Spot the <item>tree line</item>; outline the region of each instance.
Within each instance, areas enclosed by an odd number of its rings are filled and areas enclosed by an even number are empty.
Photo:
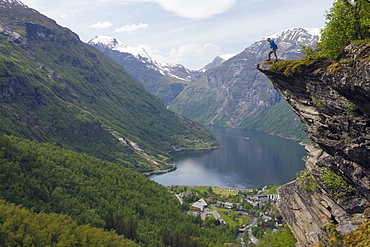
[[[325,17],[327,21],[325,27],[322,31],[322,37],[319,46],[325,53],[327,57],[334,59],[340,57],[341,54],[344,48],[354,40],[365,40],[370,38],[370,0],[338,0],[334,2],[332,7]]]

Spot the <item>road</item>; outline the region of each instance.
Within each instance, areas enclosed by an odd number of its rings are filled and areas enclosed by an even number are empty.
[[[252,230],[251,228],[257,224],[257,218],[254,216],[247,213],[243,211],[239,211],[251,218],[252,222],[248,225],[239,229],[239,232],[237,236],[237,239],[240,239],[242,246],[246,246],[245,242],[244,241],[244,237],[245,231],[247,231],[250,242],[254,243],[255,245],[258,241],[258,239],[252,234]],[[204,212],[199,212],[201,215],[202,220],[204,220],[205,219],[207,215],[211,214],[213,215],[215,219],[219,219],[222,223],[226,223],[225,222],[222,218],[217,212],[216,210],[209,210],[207,207]]]
[[[252,233],[252,227],[256,225],[257,223],[257,218],[254,216],[247,213],[243,211],[243,214],[245,214],[252,219],[252,222],[248,225],[239,229],[239,233],[237,237],[237,239],[241,239],[242,241],[242,245],[245,246],[244,240],[243,240],[245,232],[246,231],[248,232],[248,236],[251,243],[255,244],[259,241],[258,240]]]
[[[177,194],[175,194],[176,198],[179,200],[180,204],[183,204],[183,199]]]
[[[206,208],[205,211],[201,212],[200,212],[202,220],[205,220],[206,216],[209,215],[213,215],[214,218],[219,220],[221,223],[225,223],[225,221],[223,219],[216,210],[211,210],[208,208]]]

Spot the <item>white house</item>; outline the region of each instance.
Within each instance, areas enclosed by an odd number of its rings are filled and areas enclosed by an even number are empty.
[[[209,206],[208,205],[202,197],[201,199],[200,199],[196,202],[191,205],[192,210],[194,210],[203,211],[205,207]]]
[[[233,207],[233,203],[228,202],[224,202],[226,203],[223,203],[223,207],[228,209],[232,209]]]

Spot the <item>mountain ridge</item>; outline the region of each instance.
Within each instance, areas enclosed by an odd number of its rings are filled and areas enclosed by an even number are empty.
[[[163,75],[166,75],[178,79],[188,81],[186,80],[190,80],[190,76],[191,70],[187,69],[182,65],[178,64],[161,63],[153,59],[151,55],[145,50],[145,45],[139,45],[135,47],[126,45],[118,39],[112,37],[104,36],[96,36],[87,43],[93,46],[102,46],[109,49],[123,53],[131,54],[143,63],[150,69],[156,70]],[[175,70],[185,70],[186,73],[185,76],[177,74],[179,73]]]
[[[0,103],[1,125],[0,130],[10,135],[47,142],[56,142],[65,147],[111,161],[117,162],[143,172],[174,168],[165,162],[171,157],[168,152],[185,148],[206,148],[209,143],[217,143],[204,128],[191,121],[169,111],[163,107],[163,102],[152,95],[133,77],[119,65],[91,46],[80,41],[78,35],[36,11],[23,5],[0,1],[0,35],[1,43],[0,58],[1,88]],[[204,140],[200,146],[199,139]]]

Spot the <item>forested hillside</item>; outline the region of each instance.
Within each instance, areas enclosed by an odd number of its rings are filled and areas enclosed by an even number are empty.
[[[105,245],[121,247],[124,246],[126,247],[137,246],[134,242],[116,234],[112,231],[106,231],[100,228],[95,228],[88,225],[77,225],[76,221],[72,220],[69,216],[56,214],[36,213],[11,203],[7,203],[3,200],[0,200],[0,227],[1,231],[0,246],[55,246],[58,244],[61,246],[100,246]]]
[[[196,218],[189,216],[182,211],[180,202],[162,186],[136,172],[117,164],[112,163],[64,149],[54,143],[40,143],[0,134],[0,198],[13,203],[20,204],[36,213],[43,212],[69,215],[77,224],[113,230],[118,234],[147,246],[214,246],[221,245],[226,242],[234,242],[237,229],[233,229],[223,225],[203,229],[199,225],[195,224]],[[6,233],[7,237],[20,231],[21,238],[27,235],[28,230],[15,220],[13,230],[6,227],[8,221],[0,216],[0,230]],[[81,226],[72,230],[78,239],[81,228],[87,231],[95,231],[115,241],[120,241],[119,238],[88,227]],[[69,221],[72,225],[76,224],[64,216],[51,215],[46,218],[52,218]],[[56,232],[65,231],[65,224],[53,225]],[[26,213],[29,219],[29,213],[16,209],[17,219]],[[46,217],[43,213],[34,217]],[[39,231],[51,231],[47,227]],[[34,224],[30,218],[30,227]],[[34,234],[39,234],[37,229]]]
[[[125,165],[142,172],[147,172],[173,168],[165,162],[170,158],[168,152],[181,149],[214,147],[218,145],[208,131],[199,125],[164,108],[162,101],[152,95],[134,78],[119,65],[94,48],[80,41],[78,36],[69,30],[58,25],[53,21],[35,11],[20,4],[0,0],[0,131],[24,138],[46,142],[56,142],[66,148]]]

